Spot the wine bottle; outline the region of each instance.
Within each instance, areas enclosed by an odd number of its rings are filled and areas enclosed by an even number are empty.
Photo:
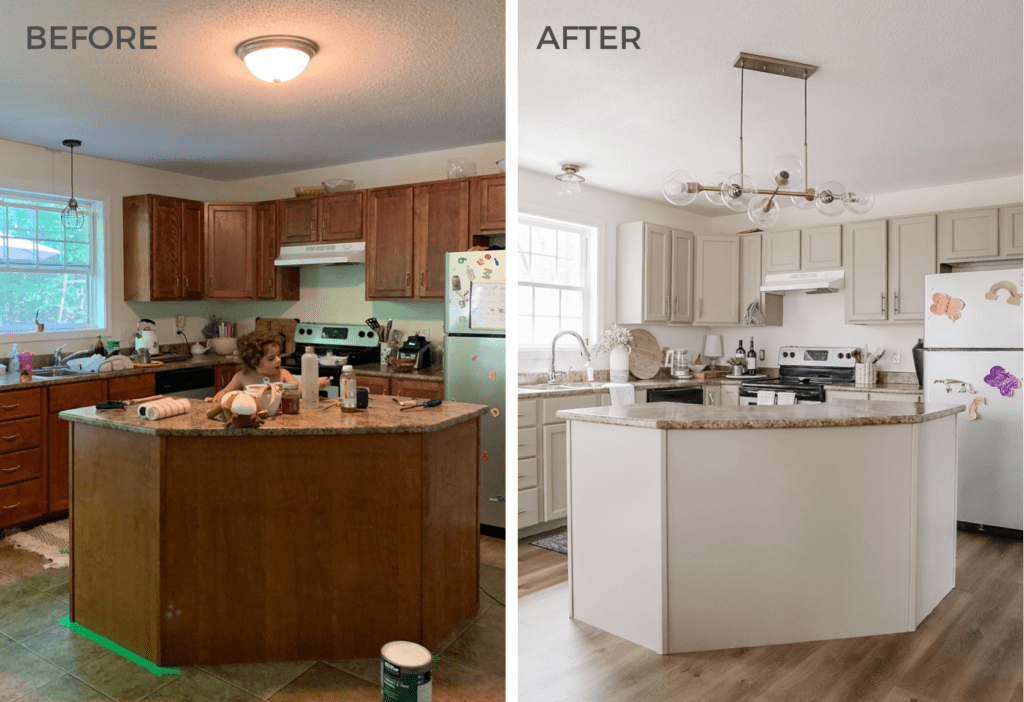
[[[753,337],[751,337],[749,349],[746,355],[746,364],[748,375],[756,375],[757,371],[757,355],[754,348]]]
[[[742,342],[741,338],[735,353],[737,357],[745,357],[746,355]]]

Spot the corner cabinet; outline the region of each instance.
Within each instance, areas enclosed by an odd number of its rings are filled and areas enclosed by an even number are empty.
[[[762,234],[740,234],[740,310],[741,322],[747,308],[753,303],[757,303],[765,319],[764,326],[783,326],[783,295],[760,292],[764,279],[762,253]],[[745,326],[761,326],[750,324]]]
[[[277,267],[274,262],[280,249],[279,240],[278,215],[279,210],[277,201],[268,201],[256,204],[255,215],[255,293],[256,299],[291,300],[299,300],[300,274],[298,267]]]
[[[499,175],[481,176],[472,180],[472,204],[470,214],[473,234],[490,231],[502,231],[506,230],[505,205],[505,187],[506,181],[504,173]]]
[[[204,227],[203,202],[149,194],[124,197],[123,202],[124,301],[186,300],[203,298],[204,260]]]
[[[740,241],[736,235],[697,235],[694,269],[694,293],[696,300],[695,324],[738,324],[740,320],[739,283]]]

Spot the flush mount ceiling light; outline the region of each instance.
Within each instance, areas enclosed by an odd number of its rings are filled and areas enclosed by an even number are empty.
[[[874,194],[859,182],[848,188],[835,181],[827,181],[818,190],[808,187],[807,172],[807,79],[817,70],[816,66],[740,52],[733,66],[741,69],[740,132],[740,171],[731,175],[721,171],[714,173],[701,183],[690,173],[684,170],[675,170],[663,183],[663,194],[672,205],[683,206],[691,204],[702,191],[713,205],[723,205],[736,212],[746,211],[750,220],[758,227],[765,228],[772,226],[778,220],[780,208],[775,196],[787,196],[799,210],[815,207],[823,214],[834,217],[847,209],[856,214],[868,213],[874,203]],[[747,69],[804,80],[804,114],[805,130],[803,162],[795,155],[776,156],[771,162],[769,172],[774,189],[759,190],[751,177],[743,172],[743,77]],[[792,184],[799,186],[802,178],[804,191],[781,189]]]
[[[562,182],[562,186],[558,195],[565,197],[578,197],[581,192],[580,183],[585,182],[585,178],[578,175],[579,166],[574,164],[566,164],[560,167],[565,172],[554,177]]]
[[[301,74],[310,60],[319,50],[318,44],[312,40],[297,36],[283,35],[266,35],[244,41],[236,47],[235,52],[245,63],[247,67],[254,76],[263,81],[273,83],[287,82]]]
[[[62,212],[60,217],[62,226],[65,230],[76,231],[81,230],[84,226],[86,217],[78,208],[78,204],[73,195],[73,148],[81,146],[82,142],[76,139],[67,139],[62,141],[63,145],[71,149],[71,196],[67,205]]]

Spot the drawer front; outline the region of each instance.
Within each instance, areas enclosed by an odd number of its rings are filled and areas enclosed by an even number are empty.
[[[874,401],[887,401],[894,402],[919,403],[922,401],[920,395],[916,395],[896,393],[869,393],[869,400]]]
[[[93,405],[106,399],[106,380],[96,380],[94,381],[78,382],[48,388],[48,412],[52,413],[64,410]]]
[[[523,400],[518,402],[518,425],[520,428],[537,426],[537,400]]]
[[[537,456],[538,441],[537,438],[537,429],[533,427],[518,430],[518,458],[529,458]]]
[[[0,421],[15,419],[31,416],[37,416],[41,413],[42,401],[42,389],[31,389],[4,393],[0,394]]]
[[[542,399],[543,407],[543,424],[564,423],[565,420],[556,417],[556,413],[561,410],[593,407],[597,407],[601,405],[601,396],[596,394],[589,395],[573,396],[557,398]]]
[[[41,433],[40,428],[41,419],[37,417],[23,419],[0,423],[0,455],[40,446]]]
[[[41,458],[42,452],[40,448],[26,450],[0,455],[0,486],[12,484],[41,476],[42,470]]]
[[[357,386],[366,387],[371,395],[389,395],[389,379],[375,376],[364,376],[356,375]]]
[[[0,528],[42,515],[44,511],[43,506],[42,481],[38,478],[0,488]]]
[[[538,497],[538,488],[518,491],[518,527],[519,529],[537,524],[539,520]]]
[[[830,391],[826,391],[826,402],[834,400],[868,400],[870,395],[866,392],[852,391]]]
[[[518,489],[521,491],[525,489],[537,487],[538,479],[538,458],[518,460]]]
[[[443,383],[415,380],[406,380],[392,379],[392,394],[402,397],[421,399],[443,399],[444,391]]]
[[[108,381],[108,389],[107,400],[125,400],[149,397],[156,394],[155,387],[156,373],[147,373],[138,375],[113,378]]]

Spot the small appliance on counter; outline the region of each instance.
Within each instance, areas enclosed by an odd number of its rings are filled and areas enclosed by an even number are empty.
[[[672,377],[680,379],[689,379],[692,377],[689,368],[690,364],[689,353],[687,349],[671,349],[667,352],[664,365],[669,368],[669,372]]]
[[[141,319],[138,324],[135,336],[134,347],[136,351],[147,350],[150,356],[154,356],[159,354],[159,345],[155,329],[155,321],[148,319]],[[141,328],[142,323],[147,323],[152,326]]]
[[[419,370],[429,368],[432,364],[432,356],[430,344],[422,335],[416,334],[407,338],[397,352],[397,359],[414,360],[414,369]]]

